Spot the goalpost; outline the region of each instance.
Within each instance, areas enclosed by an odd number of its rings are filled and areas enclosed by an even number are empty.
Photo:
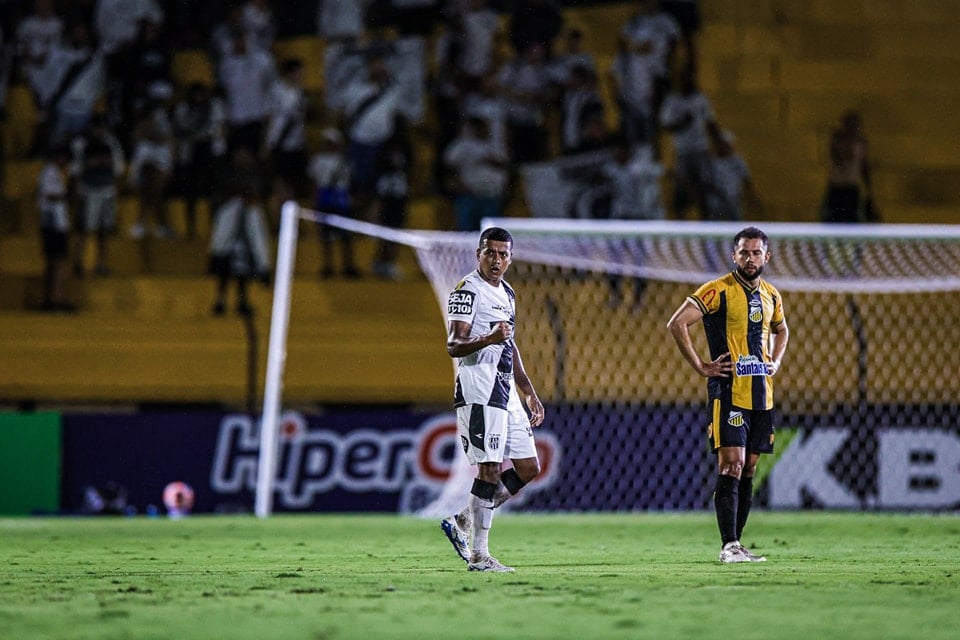
[[[676,460],[665,481],[648,471],[662,467],[670,450],[702,450],[704,384],[683,363],[664,327],[669,315],[697,285],[730,271],[733,235],[745,226],[758,225],[770,238],[772,258],[763,275],[783,292],[792,337],[784,368],[777,381],[777,402],[786,428],[777,440],[778,454],[791,443],[803,453],[794,469],[790,460],[781,460],[761,500],[772,506],[897,506],[895,495],[948,497],[960,484],[942,473],[945,457],[908,452],[906,465],[917,464],[917,474],[890,479],[889,455],[910,438],[897,438],[905,428],[946,434],[944,451],[950,452],[960,418],[960,350],[960,324],[952,321],[960,308],[960,229],[946,225],[836,225],[772,222],[715,223],[679,221],[629,221],[512,218],[485,220],[484,226],[504,226],[515,236],[514,263],[508,278],[520,295],[525,360],[536,365],[538,391],[551,411],[551,428],[561,434],[565,445],[602,468],[618,470],[614,478],[588,478],[589,469],[570,469],[561,482],[594,486],[568,499],[534,497],[528,505],[538,509],[683,509],[701,506],[708,458]],[[411,246],[443,310],[448,291],[474,266],[478,233],[397,230],[286,204],[282,213],[265,386],[256,498],[257,517],[271,513],[288,318],[298,222],[321,223]],[[809,474],[820,474],[828,490],[813,491],[803,483]]]

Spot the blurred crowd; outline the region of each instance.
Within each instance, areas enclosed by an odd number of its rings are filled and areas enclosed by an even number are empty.
[[[64,307],[64,270],[80,276],[110,274],[109,240],[118,231],[146,243],[197,238],[199,211],[209,205],[210,272],[219,278],[214,313],[223,313],[226,282],[238,279],[238,312],[249,313],[243,293],[247,279],[269,280],[268,240],[277,228],[280,203],[292,197],[320,210],[402,227],[412,195],[441,195],[450,200],[450,228],[475,231],[483,217],[502,214],[518,194],[522,167],[592,153],[597,158],[586,177],[597,186],[588,203],[567,214],[593,218],[693,217],[733,221],[760,207],[746,163],[736,150],[735,134],[722,127],[698,83],[698,1],[629,1],[631,14],[616,35],[616,56],[602,58],[587,47],[585,34],[566,23],[562,7],[551,0],[309,0],[303,2],[166,0],[35,0],[3,3],[4,89],[15,82],[29,87],[39,118],[29,155],[46,159],[37,190],[48,268],[47,306]],[[368,268],[357,264],[349,234],[323,228],[320,277],[362,277]],[[314,61],[275,56],[277,37],[291,31],[319,36],[324,42],[322,90],[314,91],[305,73]],[[213,70],[211,81],[179,82],[172,65],[179,49],[205,52]],[[382,243],[368,269],[376,278],[401,279],[394,244]],[[117,230],[117,198],[125,193],[137,197],[138,217],[130,228]],[[166,212],[171,197],[184,199],[186,227],[175,232]],[[84,261],[90,241],[96,244],[92,265]]]

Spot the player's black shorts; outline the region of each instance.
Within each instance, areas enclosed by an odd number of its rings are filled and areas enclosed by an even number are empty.
[[[710,399],[711,421],[708,430],[708,436],[711,451],[716,452],[719,447],[743,447],[750,453],[772,453],[775,435],[773,410],[748,410],[734,406],[728,398]]]

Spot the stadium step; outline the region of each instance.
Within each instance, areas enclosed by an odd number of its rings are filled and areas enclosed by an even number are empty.
[[[23,311],[0,312],[0,334],[4,335],[4,366],[0,372],[0,399],[60,402],[216,402],[241,405],[246,399],[249,335],[256,333],[257,394],[262,385],[270,325],[271,292],[255,286],[249,296],[256,313],[249,327],[233,311],[232,289],[226,316],[216,318],[209,313],[214,294],[212,283],[188,278],[105,279],[90,287],[88,304],[76,314],[52,314]],[[394,283],[366,281],[298,282],[294,285],[286,360],[285,403],[337,402],[444,403],[450,399],[453,366],[444,349],[445,331],[436,298],[426,281]]]

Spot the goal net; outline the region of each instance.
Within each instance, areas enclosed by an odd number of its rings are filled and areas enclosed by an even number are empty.
[[[960,509],[960,355],[960,330],[953,311],[960,309],[960,231],[948,226],[755,223],[769,235],[772,258],[763,275],[782,292],[792,339],[775,385],[778,422],[776,453],[762,458],[755,483],[758,504],[772,508]],[[684,362],[665,326],[670,315],[698,285],[731,270],[733,237],[746,223],[624,221],[512,218],[484,222],[509,229],[514,238],[514,261],[507,278],[518,294],[518,337],[527,367],[549,414],[541,433],[548,435],[563,463],[554,465],[552,489],[526,492],[525,510],[688,510],[709,508],[717,462],[706,446],[706,383]],[[462,276],[476,267],[477,233],[391,230],[351,219],[291,208],[293,215],[412,246],[444,312],[447,294]],[[282,348],[282,267],[284,240],[281,236],[270,352]],[[270,378],[282,372],[282,359],[278,370],[268,362],[261,455],[269,455],[268,412],[278,411],[279,391],[271,396]],[[694,330],[699,350],[708,353],[702,331]],[[268,483],[269,464],[261,464],[261,480]],[[258,484],[258,515],[264,505]]]

